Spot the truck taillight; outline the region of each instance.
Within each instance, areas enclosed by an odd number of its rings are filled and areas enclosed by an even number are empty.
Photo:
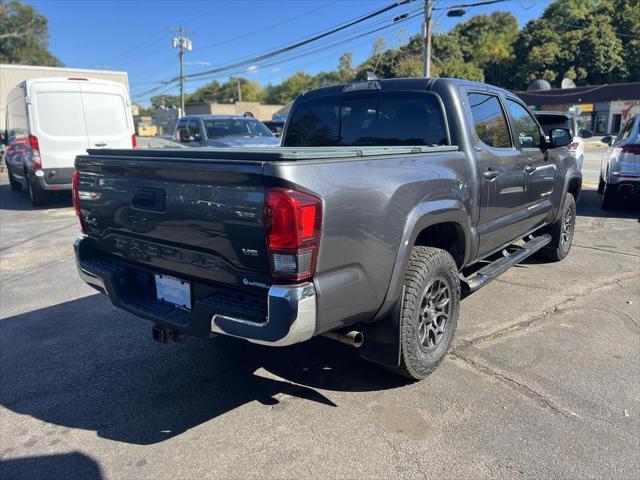
[[[135,133],[131,135],[131,138],[132,148],[136,148],[137,146],[137,141]]]
[[[78,170],[72,173],[72,196],[74,208],[75,212],[79,219],[81,227],[82,233],[86,233],[86,226],[82,214],[80,206],[79,184],[80,176]]]
[[[41,169],[42,167],[40,152],[39,147],[39,142],[37,137],[33,135],[29,135],[29,144],[31,148],[32,160],[32,164],[34,169]]]
[[[274,278],[289,281],[301,281],[309,278],[314,274],[319,246],[322,221],[322,202],[317,197],[289,189],[281,188],[269,188],[266,195],[265,210],[265,226],[268,254],[271,271]]]

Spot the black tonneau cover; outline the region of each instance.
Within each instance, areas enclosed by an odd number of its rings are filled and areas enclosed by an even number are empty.
[[[458,150],[458,146],[391,146],[385,147],[364,146],[360,147],[280,147],[246,148],[220,148],[148,149],[144,148],[128,149],[87,149],[88,156],[103,157],[133,157],[137,160],[143,158],[175,160],[229,160],[252,161],[280,161],[303,160],[314,160],[389,155],[400,155],[454,151]]]

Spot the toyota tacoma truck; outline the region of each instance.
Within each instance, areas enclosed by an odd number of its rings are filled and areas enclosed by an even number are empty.
[[[558,128],[545,133],[522,101],[512,93],[488,85],[455,79],[369,79],[305,92],[296,99],[284,130],[281,148],[149,150],[90,150],[77,158],[73,186],[75,208],[84,234],[74,242],[78,269],[85,282],[109,296],[115,306],[153,322],[153,337],[160,342],[226,335],[265,345],[286,346],[324,335],[359,347],[360,355],[412,379],[422,379],[440,363],[450,347],[458,319],[461,295],[475,291],[533,253],[552,261],[562,260],[569,252],[574,231],[576,204],[581,188],[581,172],[565,146],[572,141],[569,130]]]

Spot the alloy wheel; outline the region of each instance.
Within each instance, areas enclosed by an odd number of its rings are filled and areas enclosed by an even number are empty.
[[[430,282],[423,291],[420,302],[418,315],[418,340],[420,347],[426,350],[433,350],[440,342],[445,334],[449,318],[451,301],[451,287],[448,281],[443,277],[437,277]]]
[[[565,248],[571,241],[573,230],[573,223],[574,215],[572,209],[568,209],[564,214],[562,224],[560,239],[561,245]]]

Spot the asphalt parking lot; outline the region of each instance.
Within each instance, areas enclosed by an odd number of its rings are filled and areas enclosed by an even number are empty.
[[[463,301],[454,349],[440,367],[424,381],[410,384],[359,358],[354,350],[323,338],[278,350],[218,337],[207,343],[192,339],[183,344],[158,345],[151,341],[151,325],[119,310],[77,278],[71,244],[79,229],[68,196],[44,209],[32,209],[25,194],[11,193],[5,175],[1,175],[0,190],[0,478],[7,478],[376,478],[640,478],[640,212],[636,210],[601,211],[596,191],[587,188],[579,205],[574,247],[564,263],[546,264],[530,259]]]

